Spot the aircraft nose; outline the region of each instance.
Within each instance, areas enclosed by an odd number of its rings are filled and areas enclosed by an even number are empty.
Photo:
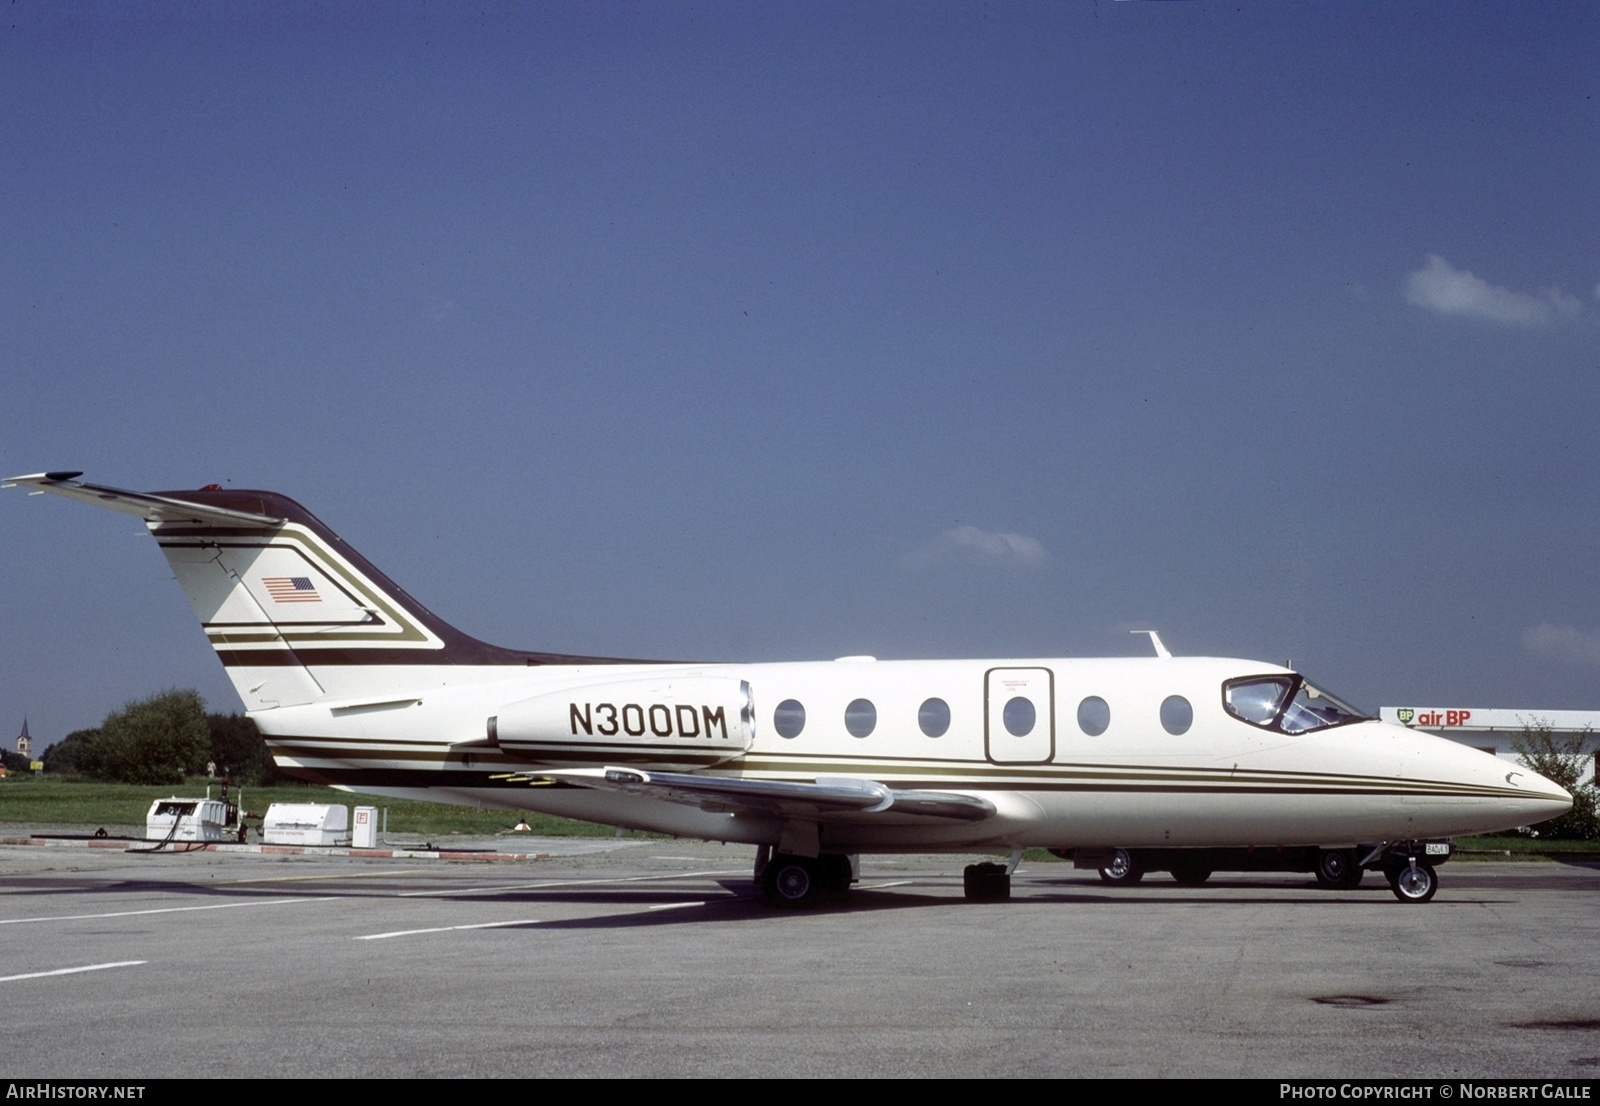
[[[1504,782],[1525,795],[1517,800],[1516,810],[1523,819],[1522,825],[1531,825],[1564,815],[1572,808],[1574,801],[1572,794],[1560,785],[1533,771],[1519,766],[1511,766],[1504,774]]]
[[[1487,821],[1492,816],[1496,829],[1534,825],[1563,815],[1573,808],[1574,798],[1565,788],[1529,767],[1443,738],[1429,738],[1408,730],[1415,744],[1408,750],[1411,760],[1402,767],[1400,774],[1424,776],[1430,769],[1453,778],[1483,797],[1479,808]],[[1470,832],[1493,832],[1486,826]]]

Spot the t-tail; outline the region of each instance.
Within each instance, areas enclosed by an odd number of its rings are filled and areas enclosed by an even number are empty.
[[[415,687],[423,666],[481,666],[627,663],[612,659],[517,651],[490,645],[460,632],[424,608],[300,504],[279,493],[208,486],[199,490],[141,493],[78,481],[78,472],[51,472],[10,478],[3,485],[29,488],[31,494],[50,493],[142,518],[153,534],[248,711],[257,711]]]

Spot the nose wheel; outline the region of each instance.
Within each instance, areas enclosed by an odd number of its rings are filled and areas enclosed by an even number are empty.
[[[1392,868],[1386,873],[1393,893],[1398,900],[1405,903],[1425,903],[1433,898],[1438,888],[1438,876],[1431,866],[1413,861],[1408,864]]]

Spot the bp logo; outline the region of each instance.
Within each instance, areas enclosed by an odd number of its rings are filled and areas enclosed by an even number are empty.
[[[1406,725],[1410,725],[1415,717],[1415,711],[1411,708],[1401,708],[1397,710],[1397,717],[1400,723]]]

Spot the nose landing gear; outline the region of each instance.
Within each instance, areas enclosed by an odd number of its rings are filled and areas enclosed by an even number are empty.
[[[1415,857],[1408,857],[1406,865],[1394,864],[1387,867],[1385,873],[1393,893],[1398,900],[1405,903],[1426,903],[1434,897],[1438,887],[1438,877],[1433,867],[1424,863],[1419,863]]]

